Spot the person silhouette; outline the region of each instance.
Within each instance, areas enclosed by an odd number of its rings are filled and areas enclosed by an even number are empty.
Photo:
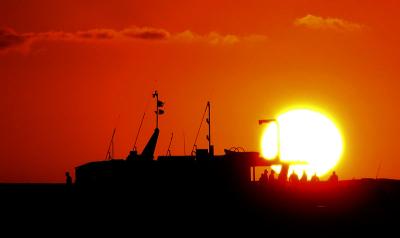
[[[269,176],[269,180],[268,178],[269,182],[274,182],[275,178],[275,171],[273,170],[272,169]]]
[[[71,177],[69,172],[68,171],[65,173],[66,179],[66,185],[67,187],[71,187],[72,185],[72,177]]]
[[[319,182],[319,178],[316,173],[312,176],[311,181],[312,182]]]
[[[266,184],[268,181],[268,171],[266,168],[263,173],[262,173],[260,178],[259,181],[261,184]]]
[[[265,169],[263,175],[264,173],[264,182],[267,183],[268,181],[268,171],[269,170]]]
[[[304,169],[302,176],[300,180],[300,182],[305,183],[307,182],[307,175],[305,170]]]
[[[299,180],[298,175],[294,172],[296,171],[293,171],[289,178],[289,182],[293,183],[297,183]]]
[[[265,175],[266,174],[262,173],[259,179],[260,184],[261,183],[264,183],[265,181]]]
[[[329,182],[333,183],[337,183],[338,181],[338,177],[335,171],[333,171],[333,172],[329,179]]]

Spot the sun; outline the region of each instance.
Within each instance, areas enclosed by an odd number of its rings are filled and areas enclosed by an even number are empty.
[[[262,136],[261,145],[262,156],[267,159],[276,159],[279,155],[281,161],[287,162],[291,162],[296,165],[290,165],[289,174],[294,170],[300,177],[305,170],[309,178],[315,173],[319,176],[323,176],[334,169],[341,157],[343,150],[343,140],[339,130],[332,120],[320,113],[309,109],[298,109],[291,110],[277,117],[276,121],[268,123]],[[274,170],[279,173],[281,166],[273,166]]]

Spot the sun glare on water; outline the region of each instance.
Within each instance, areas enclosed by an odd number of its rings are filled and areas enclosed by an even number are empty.
[[[290,166],[289,175],[294,170],[300,177],[304,170],[309,178],[316,172],[318,176],[322,176],[333,170],[340,159],[343,151],[343,141],[339,130],[333,122],[329,118],[318,112],[306,109],[299,109],[289,111],[281,115],[277,118],[277,122],[271,122],[267,124],[261,139],[261,146],[262,156],[267,159],[275,159],[278,155],[281,161],[286,162],[290,162],[294,165]],[[281,166],[273,166],[274,170],[279,173]],[[277,152],[280,147],[280,153]]]

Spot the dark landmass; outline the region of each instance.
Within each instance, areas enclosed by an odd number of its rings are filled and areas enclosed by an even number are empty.
[[[230,188],[189,186],[185,187],[170,186],[150,187],[143,187],[139,190],[130,187],[83,189],[74,186],[68,187],[64,184],[0,184],[1,214],[5,224],[16,225],[20,224],[33,225],[38,229],[46,230],[48,226],[69,229],[89,228],[98,232],[104,229],[119,231],[124,230],[134,234],[140,231],[149,233],[158,232],[171,233],[187,231],[194,233],[211,231],[216,229],[222,232],[233,232],[238,231],[271,233],[284,233],[325,234],[328,230],[330,234],[349,232],[382,231],[395,231],[399,225],[400,199],[400,181],[385,179],[342,180],[335,184],[325,182],[300,184],[266,184],[254,183],[246,188],[234,189]]]

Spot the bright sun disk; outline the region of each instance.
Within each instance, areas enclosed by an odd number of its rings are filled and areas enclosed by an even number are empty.
[[[334,169],[340,159],[343,149],[343,140],[338,128],[329,118],[318,112],[306,109],[298,109],[289,111],[281,115],[277,119],[278,123],[272,122],[267,125],[261,140],[261,146],[262,156],[267,159],[274,159],[278,154],[278,136],[280,139],[280,157],[281,161],[295,163],[297,162],[305,164],[290,165],[289,174],[294,170],[300,177],[305,170],[309,178],[316,172],[318,176],[322,176]],[[281,166],[273,166],[274,170],[279,173]]]

